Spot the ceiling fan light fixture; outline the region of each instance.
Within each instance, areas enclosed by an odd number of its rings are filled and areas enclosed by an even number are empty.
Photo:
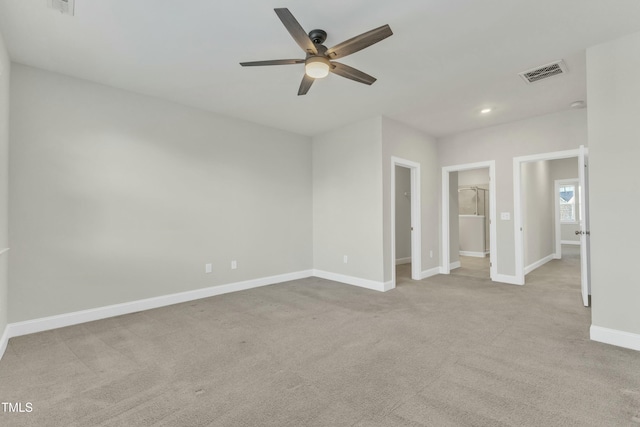
[[[330,67],[330,62],[327,58],[319,56],[310,56],[305,62],[305,72],[309,77],[316,78],[322,78],[326,77],[329,73]]]

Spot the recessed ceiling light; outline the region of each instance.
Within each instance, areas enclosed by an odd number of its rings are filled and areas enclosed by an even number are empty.
[[[485,108],[480,111],[481,114],[487,114],[491,112],[492,110],[492,108]]]

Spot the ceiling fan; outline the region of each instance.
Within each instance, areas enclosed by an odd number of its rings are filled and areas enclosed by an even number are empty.
[[[320,29],[312,30],[307,34],[292,14],[286,7],[273,9],[293,38],[306,54],[306,59],[287,59],[245,62],[241,62],[240,66],[257,66],[276,65],[305,64],[305,73],[299,88],[298,95],[305,95],[309,90],[315,79],[325,77],[331,72],[340,76],[369,85],[375,82],[376,78],[347,65],[334,61],[334,59],[342,58],[372,45],[392,35],[389,25],[384,25],[354,37],[330,48],[326,48],[323,44],[328,34]]]

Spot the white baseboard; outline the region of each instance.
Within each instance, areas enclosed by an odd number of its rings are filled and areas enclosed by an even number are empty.
[[[554,254],[551,254],[525,267],[524,272],[525,275],[530,273],[532,271],[540,267],[553,259],[554,259]]]
[[[444,266],[442,266],[438,267],[439,271],[439,274],[449,274],[451,270],[461,267],[461,263],[462,262],[458,261],[449,264],[449,271],[446,271]]]
[[[8,344],[9,336],[9,331],[8,324],[4,329],[2,336],[0,338],[0,359],[2,358],[4,354]]]
[[[483,252],[463,251],[459,251],[459,255],[463,256],[476,257],[481,258],[485,258],[487,253],[489,252]]]
[[[396,265],[407,264],[411,263],[412,262],[412,258],[410,257],[406,257],[408,258],[400,258],[396,259]]]
[[[435,267],[428,270],[425,270],[421,272],[420,278],[423,279],[431,277],[437,275],[441,273],[441,271],[440,267]]]
[[[317,277],[342,283],[361,287],[372,290],[383,292],[392,288],[392,282],[381,282],[350,276],[319,270],[313,270],[312,275]]]
[[[273,276],[217,286],[139,300],[118,304],[25,321],[12,323],[7,325],[0,339],[0,359],[4,353],[10,338],[103,319],[181,303],[233,292],[245,290],[315,276],[343,283],[383,292],[393,289],[393,281],[381,282],[317,270],[306,270],[302,271]]]
[[[386,292],[395,288],[395,283],[392,279],[391,281],[385,282],[383,285],[383,292]]]
[[[512,275],[496,274],[493,278],[492,276],[492,281],[497,282],[515,285],[524,285],[524,282],[517,277],[518,276]]]
[[[290,273],[200,289],[123,303],[42,318],[8,324],[5,333],[7,340],[10,338],[102,319],[166,306],[228,293],[250,289],[313,276],[311,270]]]
[[[636,334],[618,330],[601,327],[593,325],[590,328],[590,340],[596,341],[617,346],[638,351],[640,351],[640,334]]]
[[[582,243],[579,241],[561,240],[561,244],[566,245],[576,245],[578,246]]]

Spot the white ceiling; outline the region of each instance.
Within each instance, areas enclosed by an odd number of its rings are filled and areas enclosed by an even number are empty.
[[[250,0],[223,2],[211,0],[76,0],[76,14],[72,18],[47,8],[47,0],[0,0],[0,28],[13,61],[153,96],[306,135],[314,135],[363,118],[381,114],[406,123],[435,137],[567,109],[571,102],[586,98],[585,48],[640,30],[640,0],[395,0],[326,0],[317,2]],[[328,32],[327,47],[386,23],[390,25],[395,35],[340,61],[379,78],[373,86],[367,86],[333,75],[316,82],[306,96],[296,96],[303,73],[303,65],[241,68],[238,62],[270,59],[305,58],[272,9],[287,6],[306,31],[319,27]],[[529,86],[516,73],[563,58],[570,72]],[[492,114],[480,117],[479,110],[487,105],[495,108]]]

